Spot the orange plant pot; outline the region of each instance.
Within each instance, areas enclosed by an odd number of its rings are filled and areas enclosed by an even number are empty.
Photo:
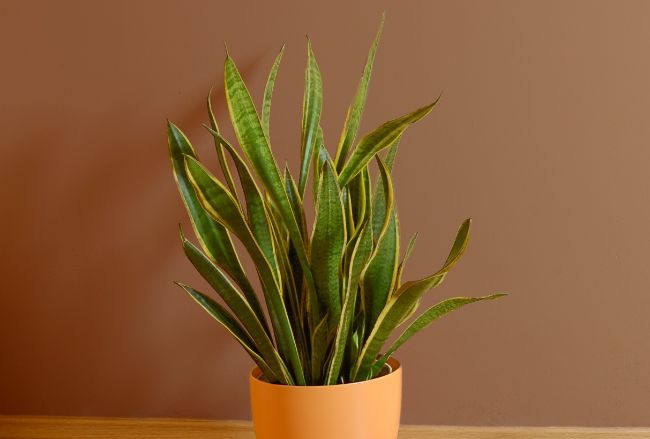
[[[256,367],[250,374],[250,391],[254,430],[257,439],[396,439],[398,434],[401,406],[402,370],[399,362],[391,358],[388,363],[393,370],[388,374],[368,381],[330,386],[291,386],[268,383],[260,379],[261,371]]]

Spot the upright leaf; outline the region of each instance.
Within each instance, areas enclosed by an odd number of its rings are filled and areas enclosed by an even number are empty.
[[[405,253],[398,267],[396,279],[397,285],[401,284],[401,279],[405,265],[409,258],[414,248],[418,236],[417,232],[412,235],[407,245]]]
[[[323,166],[326,161],[331,159],[327,150],[325,147],[324,142],[322,128],[319,126],[316,139],[315,152],[313,156],[313,179],[312,184],[314,207],[317,199],[320,176]]]
[[[239,238],[248,251],[256,265],[262,283],[266,301],[275,335],[281,352],[289,361],[298,384],[304,385],[305,381],[295,339],[293,335],[286,308],[280,290],[279,273],[273,269],[254,237],[236,201],[223,185],[217,180],[197,161],[190,157],[186,157],[186,169],[199,200],[204,209],[216,220],[222,223]]]
[[[341,303],[340,282],[341,276],[340,267],[346,238],[344,212],[335,172],[331,162],[325,163],[319,188],[316,216],[312,236],[311,247],[312,267],[319,300],[323,309],[327,310],[330,318],[330,324],[338,321],[341,311]]]
[[[262,118],[261,120],[264,132],[267,138],[270,139],[270,118],[271,102],[275,81],[284,50],[284,45],[283,45],[273,64],[266,83],[262,108]]]
[[[399,240],[398,219],[394,210],[392,210],[386,231],[377,244],[363,280],[365,302],[366,320],[368,331],[374,324],[389,298],[395,286],[396,273],[399,254]]]
[[[217,138],[214,138],[214,143],[220,167],[225,178],[228,187],[236,200],[237,198],[237,194],[235,185],[227,162],[224,153],[223,147]],[[216,132],[220,132],[218,126],[212,107],[212,102],[211,98],[212,92],[211,88],[207,98],[207,107],[210,125],[211,129]]]
[[[235,164],[246,202],[247,218],[250,227],[254,237],[276,274],[278,270],[278,265],[270,227],[269,220],[261,193],[246,164],[239,155],[230,143],[217,132],[208,128],[215,139],[215,141],[222,145],[228,152]],[[238,203],[241,208],[245,207]]]
[[[326,314],[320,322],[316,326],[311,337],[311,369],[312,385],[320,385],[322,381],[323,366],[326,360],[326,356],[328,344],[328,315]]]
[[[282,218],[289,233],[290,238],[294,245],[298,259],[301,265],[311,299],[311,315],[316,321],[320,320],[320,315],[314,282],[307,251],[305,247],[298,220],[294,214],[274,157],[249,93],[232,59],[227,55],[225,63],[225,85],[227,101],[232,123],[238,140],[244,152],[256,173],[263,183]]]
[[[367,275],[364,279],[365,309],[367,313],[366,322],[369,330],[376,320],[391,294],[397,286],[397,276],[399,252],[399,241],[398,218],[393,205],[393,187],[389,168],[379,156],[375,155],[380,172],[381,182],[378,186],[373,202],[372,214],[373,230],[377,244],[367,271]],[[392,145],[389,151],[393,150]]]
[[[314,152],[319,125],[322,106],[322,81],[320,72],[312,48],[311,43],[308,39],[308,56],[307,65],[305,73],[305,88],[303,100],[303,107],[301,145],[301,164],[298,187],[301,196],[303,198],[311,162]]]
[[[360,82],[359,82],[353,103],[349,107],[346,117],[343,130],[341,134],[335,160],[336,169],[340,172],[347,156],[349,149],[352,145],[356,137],[364,109],[375,56],[378,45],[383,28],[385,14],[382,14],[380,24],[370,49]]]
[[[377,240],[381,240],[387,229],[391,218],[391,212],[393,209],[393,200],[394,194],[392,180],[389,169],[382,159],[377,154],[375,157],[379,168],[382,185],[381,186],[381,196],[382,202],[375,205],[373,211],[373,230],[375,227],[378,231],[377,236]],[[383,212],[380,212],[381,217],[377,218],[374,217],[375,211],[380,210],[380,203],[382,208],[383,206]],[[382,218],[381,222],[376,220]]]
[[[366,221],[360,236],[357,241],[354,249],[347,279],[348,279],[344,296],[344,302],[340,319],[338,323],[335,340],[333,357],[329,367],[326,379],[326,384],[331,385],[337,383],[340,373],[346,346],[348,342],[358,295],[359,281],[366,266],[372,250],[372,222]]]

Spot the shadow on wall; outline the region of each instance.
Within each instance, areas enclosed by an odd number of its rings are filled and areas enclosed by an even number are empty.
[[[209,417],[218,400],[202,401],[195,397],[206,386],[223,389],[219,397],[231,400],[233,414],[247,410],[248,403],[237,387],[219,385],[230,380],[230,367],[218,368],[216,364],[225,360],[239,371],[249,363],[230,339],[171,282],[175,278],[204,286],[184,258],[177,236],[177,223],[184,222],[187,233],[191,230],[170,170],[166,137],[165,115],[182,114],[171,118],[194,139],[205,156],[212,155],[211,139],[200,125],[207,121],[205,99],[210,84],[203,84],[186,99],[191,105],[156,106],[156,96],[129,97],[129,104],[96,112],[68,106],[52,113],[39,108],[38,123],[19,133],[18,139],[4,147],[3,178],[0,193],[3,203],[5,231],[0,261],[3,267],[3,290],[0,344],[9,352],[0,363],[0,413],[101,415],[158,416],[163,413],[197,417],[197,408]],[[218,117],[225,117],[225,100],[218,76],[212,98]],[[259,57],[241,63],[243,74],[250,75],[259,65]],[[188,345],[197,346],[188,355]],[[134,101],[150,104],[132,106]]]

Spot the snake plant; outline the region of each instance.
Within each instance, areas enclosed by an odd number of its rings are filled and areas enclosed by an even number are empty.
[[[287,166],[281,171],[272,151],[269,125],[272,95],[284,48],[279,52],[268,76],[260,114],[231,56],[225,51],[225,97],[237,144],[225,138],[219,130],[208,93],[207,108],[210,123],[205,126],[213,138],[222,176],[218,178],[201,162],[187,137],[175,124],[168,122],[168,137],[173,173],[199,244],[192,243],[181,230],[182,247],[190,262],[220,297],[222,303],[188,285],[177,283],[239,342],[270,382],[292,385],[330,385],[367,380],[379,374],[389,357],[407,340],[441,316],[467,304],[502,297],[503,293],[480,297],[455,297],[444,300],[414,317],[425,292],[441,284],[465,250],[470,232],[470,219],[462,222],[446,262],[435,273],[422,279],[402,282],[402,272],[417,238],[412,236],[401,259],[399,225],[391,173],[401,136],[409,126],[428,115],[438,100],[386,123],[357,139],[373,64],[383,25],[383,18],[371,48],[353,101],[348,110],[334,158],[328,153],[320,123],[323,93],[321,75],[311,45],[308,40],[301,132],[300,165],[296,178]],[[259,295],[242,267],[232,239],[237,238],[254,263],[260,283]],[[402,326],[402,332],[388,348],[384,348],[391,334]],[[315,217],[311,226],[307,221],[306,209],[314,209]],[[313,203],[304,203],[311,182]]]

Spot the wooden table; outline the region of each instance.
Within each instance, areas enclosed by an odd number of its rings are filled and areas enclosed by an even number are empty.
[[[250,423],[238,421],[220,421],[173,419],[144,419],[90,418],[0,416],[0,439],[64,439],[88,438],[115,439],[119,438],[160,439],[254,439]],[[570,439],[619,439],[642,438],[650,439],[650,428],[607,428],[545,427],[462,427],[440,426],[404,426],[401,431],[399,439]]]

